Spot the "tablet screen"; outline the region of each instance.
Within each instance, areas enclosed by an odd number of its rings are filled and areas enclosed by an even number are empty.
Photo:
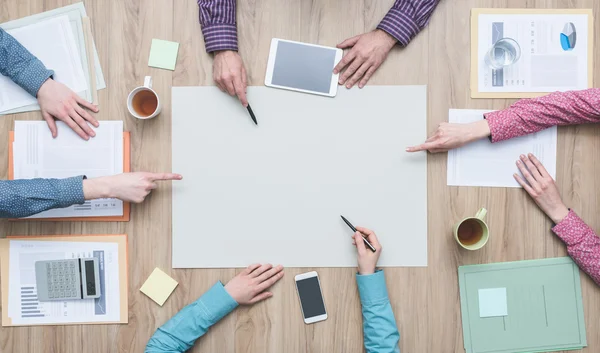
[[[283,41],[279,41],[278,44],[271,83],[275,85],[323,93],[329,93],[333,76],[333,71],[335,60],[336,50],[293,43]]]

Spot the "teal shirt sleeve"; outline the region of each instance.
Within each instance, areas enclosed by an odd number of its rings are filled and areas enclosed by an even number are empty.
[[[171,353],[178,352],[184,352],[192,347],[197,339],[206,333],[208,329],[237,307],[238,303],[228,294],[221,282],[218,282],[195,302],[187,306],[156,331],[147,344],[145,351],[147,353],[167,352]]]
[[[9,34],[0,28],[0,74],[8,77],[34,97],[37,97],[37,93],[44,82],[55,73],[51,70],[47,70],[43,63],[36,57],[32,54],[15,39]]]
[[[52,208],[62,208],[70,206],[74,204],[84,204],[83,181],[84,176],[78,176],[76,177],[61,179],[38,179],[16,180],[0,180],[0,218],[17,218],[30,216]]]
[[[380,270],[370,275],[356,275],[358,287],[362,307],[364,340],[365,348],[367,353],[387,353],[391,352],[396,353],[400,352],[398,344],[400,336],[388,296],[385,279],[383,271]]]

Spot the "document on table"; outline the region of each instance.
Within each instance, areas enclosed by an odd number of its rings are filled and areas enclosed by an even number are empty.
[[[518,9],[501,11],[492,9],[474,9],[472,13],[472,64],[471,88],[473,98],[509,97],[524,97],[539,96],[546,92],[577,90],[592,87],[592,74],[593,22],[591,10],[553,10],[549,13],[542,10],[530,10]],[[521,55],[515,64],[499,69],[491,69],[485,62],[484,58],[494,43],[502,38],[512,38],[519,44]]]
[[[88,60],[93,60],[95,68],[96,82],[96,89],[98,90],[106,88],[106,84],[104,78],[97,51],[92,38],[93,53],[91,58],[88,58],[82,23],[82,18],[87,16],[84,4],[80,2],[33,15],[0,24],[0,27],[7,31],[16,29],[50,19],[57,18],[65,15],[69,18],[69,22],[81,60],[81,64],[83,69],[88,86],[84,92],[78,92],[81,97],[92,102],[91,73],[88,68]],[[36,103],[25,106],[5,111],[0,111],[0,115],[20,113],[30,111],[35,111],[40,109],[39,105]]]
[[[15,121],[15,139],[13,145],[14,179],[51,178],[64,178],[81,175],[85,175],[89,178],[118,174],[123,173],[123,121],[101,121],[99,128],[93,128],[97,136],[87,141],[83,140],[64,123],[57,121],[59,135],[55,140],[47,130],[46,122],[24,121]],[[28,218],[85,217],[110,216],[123,216],[123,202],[116,199],[98,199],[86,201],[83,205],[75,205],[65,208],[45,211]]]
[[[12,320],[12,325],[31,325],[76,323],[121,322],[119,270],[119,248],[117,243],[105,242],[75,242],[51,241],[10,240],[9,259],[9,278],[8,309],[8,315]],[[101,295],[98,299],[86,300],[58,301],[41,302],[37,300],[35,273],[35,261],[82,258],[83,257],[95,257],[99,260]]]
[[[540,132],[503,141],[492,144],[489,139],[483,139],[454,150],[448,151],[447,176],[447,184],[453,186],[513,187],[521,187],[513,178],[513,173],[519,173],[516,162],[521,154],[533,153],[542,163],[552,177],[556,179],[556,160],[557,128],[553,127]],[[484,110],[449,109],[449,123],[469,123],[483,119],[483,114],[490,111]]]
[[[79,54],[67,15],[26,26],[6,31],[11,35],[36,57],[42,61],[47,68],[54,70],[54,80],[64,84],[75,92],[81,92],[87,90],[87,82],[85,78]],[[0,76],[0,112],[33,104],[37,102],[36,98],[32,96],[6,76]]]

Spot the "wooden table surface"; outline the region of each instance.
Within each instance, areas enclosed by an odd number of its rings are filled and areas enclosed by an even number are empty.
[[[400,347],[403,353],[463,352],[463,345],[457,277],[457,267],[463,265],[565,256],[565,247],[550,230],[551,224],[522,189],[453,187],[446,186],[446,153],[428,156],[428,268],[390,268],[385,270],[389,294],[401,336]],[[99,120],[123,120],[132,138],[132,170],[137,171],[169,171],[171,167],[171,86],[212,85],[212,58],[206,54],[198,20],[198,8],[195,0],[84,0],[108,88],[99,92]],[[182,308],[196,299],[218,280],[226,282],[236,274],[236,269],[171,270],[171,185],[164,183],[141,205],[133,205],[129,223],[80,223],[0,222],[0,236],[23,234],[63,234],[128,233],[129,240],[129,325],[0,328],[0,352],[141,352],[154,331]],[[305,325],[302,321],[293,279],[296,274],[312,269],[287,268],[285,277],[273,289],[274,297],[251,307],[240,307],[212,328],[194,347],[193,352],[361,352],[363,343],[361,310],[354,277],[355,269],[318,268],[330,319],[315,325]],[[415,38],[406,49],[395,48],[368,84],[397,85],[427,84],[428,88],[428,132],[434,131],[438,123],[446,121],[449,108],[499,109],[509,106],[512,100],[471,100],[469,88],[470,9],[480,7],[593,8],[595,19],[600,17],[600,0],[442,0],[426,29]],[[239,0],[238,5],[238,30],[240,52],[247,67],[249,85],[263,85],[271,37],[277,37],[332,46],[346,38],[373,29],[391,6],[394,0]],[[565,202],[595,229],[600,229],[599,209],[600,133],[598,125],[559,128],[557,181]],[[451,227],[457,220],[475,213],[482,205],[487,208],[491,239],[481,251],[469,252],[458,249],[451,235]],[[162,115],[150,121],[138,121],[128,116],[125,102],[129,91],[142,83],[145,75],[151,75],[164,105]],[[588,347],[581,352],[600,352],[600,289],[584,274],[582,280]],[[77,0],[0,0],[0,23],[71,4]],[[138,291],[155,266],[164,269],[180,284],[162,308]],[[147,67],[151,38],[180,42],[176,71],[169,71]],[[39,111],[0,118],[0,141],[5,141],[16,120],[41,120]],[[7,143],[0,143],[0,177],[7,178]],[[599,54],[599,27],[596,23],[594,53]],[[600,67],[595,60],[595,82],[599,79]],[[407,120],[399,106],[397,118]]]

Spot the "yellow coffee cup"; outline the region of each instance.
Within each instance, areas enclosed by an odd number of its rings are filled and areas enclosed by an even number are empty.
[[[487,242],[489,238],[489,230],[488,226],[483,219],[484,219],[488,211],[484,208],[480,208],[474,217],[467,217],[455,224],[453,233],[455,239],[459,245],[468,250],[477,250],[483,247]]]

